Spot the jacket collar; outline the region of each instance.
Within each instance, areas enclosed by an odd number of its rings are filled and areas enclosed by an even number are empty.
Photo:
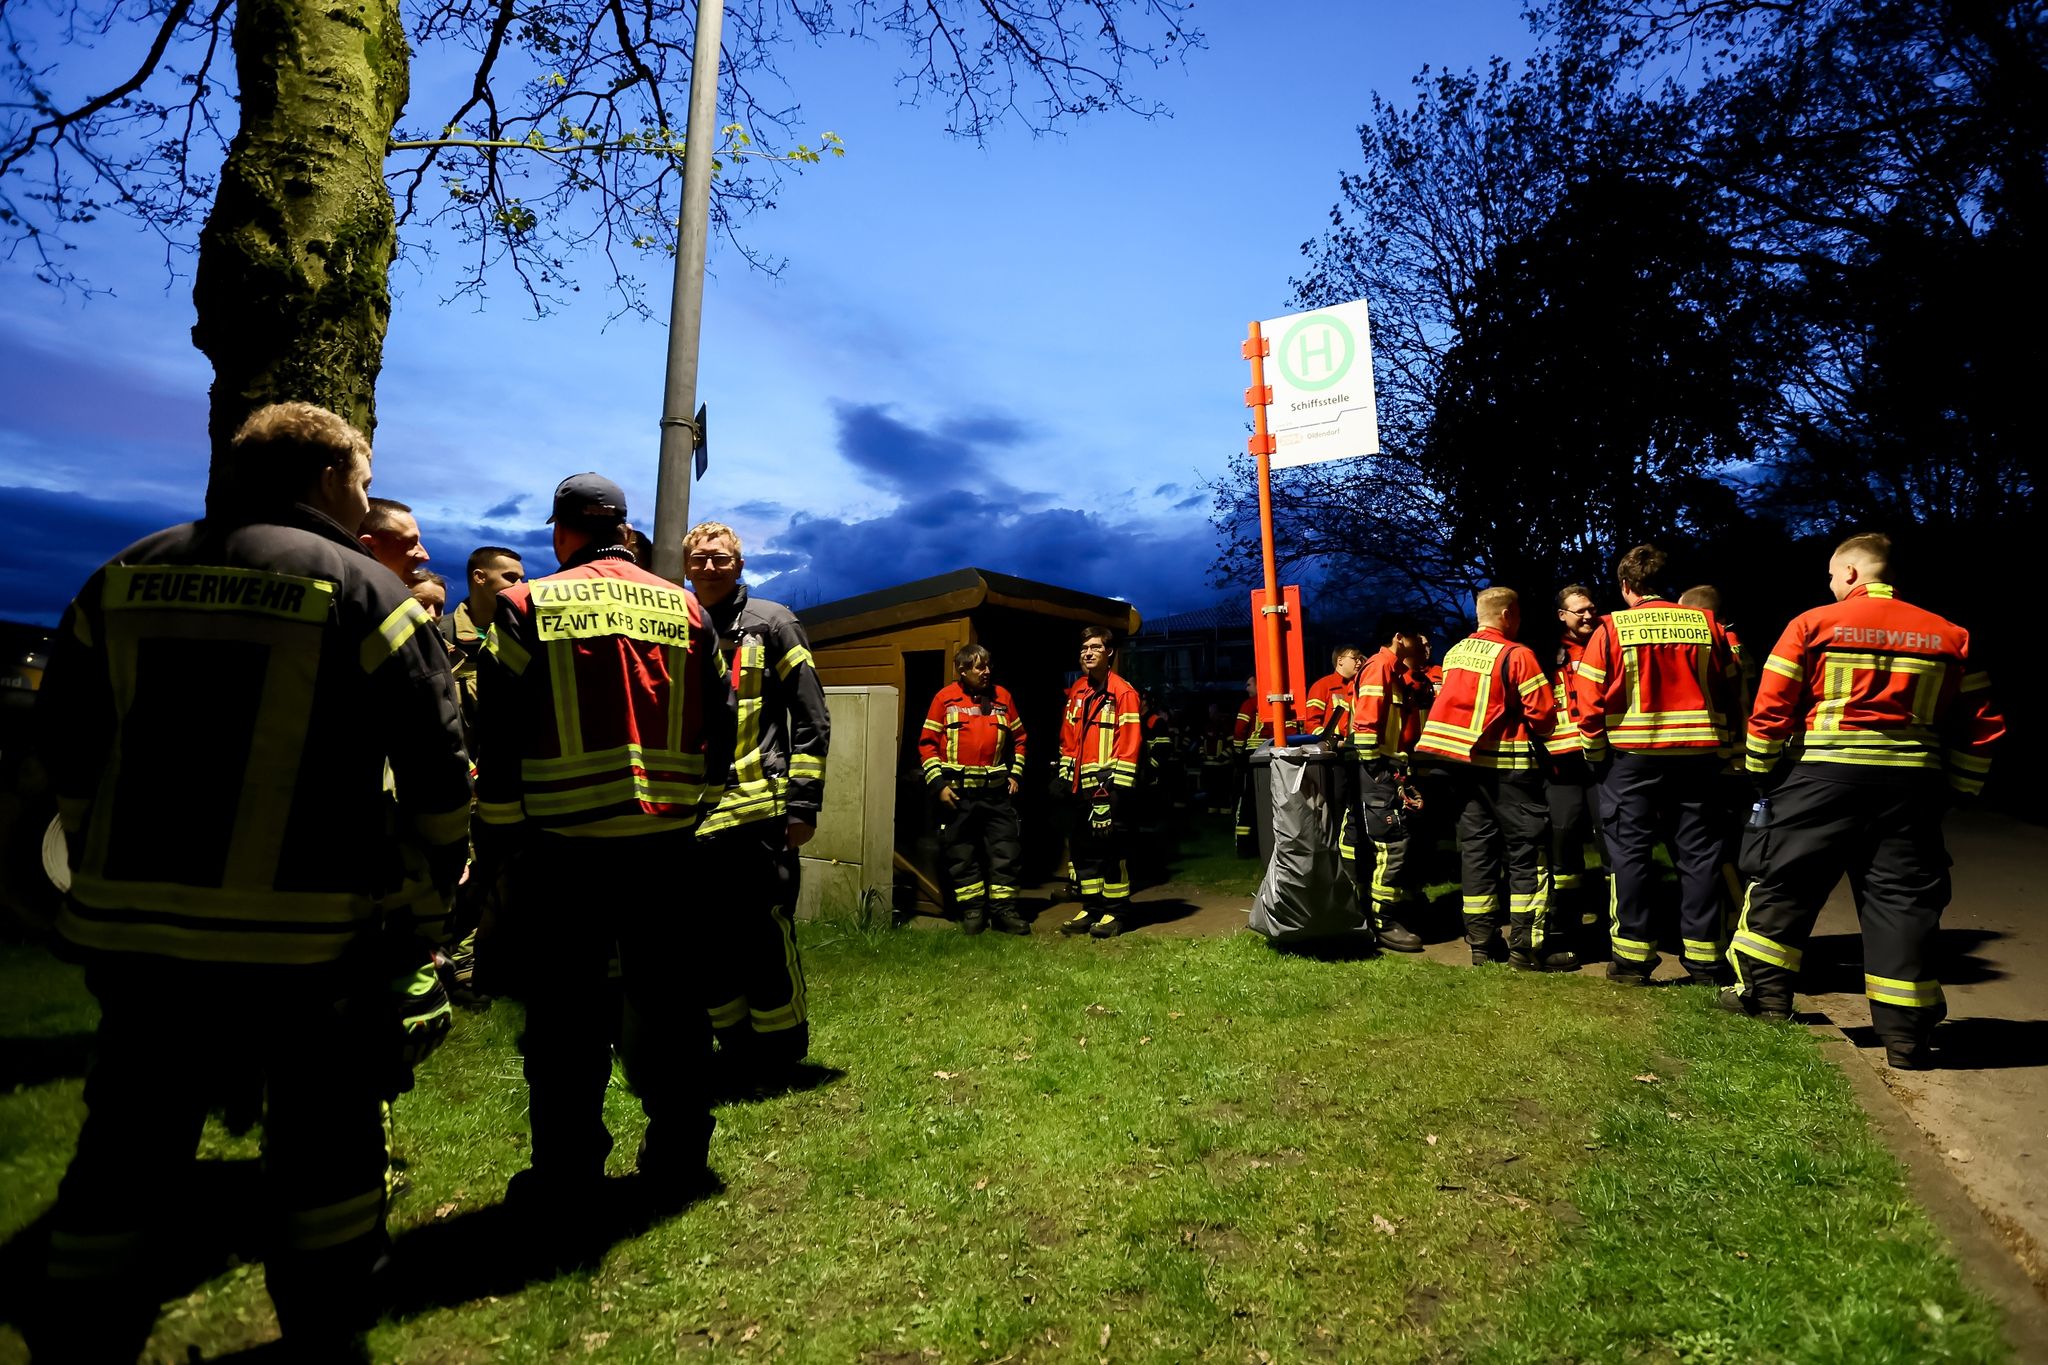
[[[1853,587],[1843,600],[1847,601],[1866,596],[1873,599],[1884,600],[1894,598],[1894,588],[1888,583],[1876,582],[1874,583],[1860,583]]]

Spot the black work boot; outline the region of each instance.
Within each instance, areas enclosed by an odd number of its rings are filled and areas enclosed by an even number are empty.
[[[1099,912],[1097,905],[1085,904],[1067,920],[1061,923],[1059,930],[1060,934],[1070,936],[1088,933]]]
[[[977,902],[961,908],[960,924],[963,935],[973,936],[982,933],[986,927],[987,920],[984,906]]]
[[[1014,909],[1006,905],[999,905],[992,910],[993,927],[1000,933],[1017,935],[1028,935],[1031,931],[1030,923]]]
[[[1716,999],[1717,1007],[1727,1012],[1778,1021],[1789,1021],[1792,1016],[1791,1000],[1758,996],[1742,985],[1721,988]]]
[[[1581,967],[1581,960],[1577,953],[1567,948],[1546,948],[1539,951],[1538,955],[1545,971],[1554,972],[1575,972]]]
[[[1391,916],[1383,915],[1375,918],[1374,926],[1380,948],[1390,951],[1406,953],[1420,953],[1425,946],[1421,937],[1408,929]]]
[[[1607,979],[1615,984],[1632,987],[1649,986],[1655,969],[1661,959],[1654,956],[1646,962],[1636,962],[1621,958],[1615,958],[1608,964]]]
[[[1090,936],[1099,939],[1113,938],[1124,932],[1125,925],[1121,916],[1114,912],[1105,909],[1087,929]]]

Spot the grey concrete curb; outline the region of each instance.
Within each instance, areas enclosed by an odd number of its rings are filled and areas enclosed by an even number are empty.
[[[2016,1360],[2031,1365],[2048,1365],[2048,1301],[1989,1223],[1964,1186],[1933,1147],[1927,1135],[1844,1033],[1831,1022],[1809,1024],[1827,1054],[1847,1079],[1873,1126],[1905,1168],[1908,1188],[1947,1239],[1969,1282],[2004,1311],[2004,1336]]]

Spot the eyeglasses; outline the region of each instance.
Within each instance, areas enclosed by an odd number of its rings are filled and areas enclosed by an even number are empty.
[[[687,557],[686,563],[689,568],[706,569],[723,569],[731,567],[736,561],[733,555],[721,553],[709,553],[707,554],[692,554]]]

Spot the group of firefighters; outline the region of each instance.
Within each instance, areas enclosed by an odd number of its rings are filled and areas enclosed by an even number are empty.
[[[1862,922],[1866,996],[1891,1065],[1907,1070],[1931,1066],[1929,1036],[1946,1008],[1929,952],[1950,888],[1940,817],[1951,799],[1979,795],[2004,724],[1964,628],[1897,598],[1890,583],[1890,539],[1870,533],[1843,540],[1828,559],[1833,603],[1795,617],[1761,665],[1751,698],[1739,641],[1721,621],[1711,586],[1664,597],[1665,554],[1643,544],[1617,562],[1618,610],[1602,612],[1591,587],[1572,584],[1555,596],[1562,641],[1550,671],[1523,642],[1519,594],[1497,586],[1476,595],[1476,628],[1432,669],[1426,628],[1408,617],[1383,618],[1374,654],[1343,645],[1300,709],[1303,728],[1324,747],[1353,761],[1341,846],[1378,945],[1407,953],[1424,947],[1407,915],[1421,886],[1416,832],[1455,826],[1465,938],[1474,964],[1503,960],[1524,971],[1576,971],[1583,956],[1608,955],[1610,981],[1646,986],[1659,963],[1659,848],[1667,849],[1677,884],[1677,940],[1689,982],[1720,988],[1719,1005],[1742,1014],[1788,1019],[1803,950],[1826,898],[1846,875]],[[1254,696],[1239,714],[1240,737],[1261,711]]]
[[[803,633],[790,611],[748,593],[737,533],[708,521],[686,535],[687,592],[637,563],[624,493],[597,473],[562,480],[550,516],[558,571],[530,579],[494,547],[471,576],[489,592],[444,638],[403,570],[376,557],[368,441],[338,416],[307,403],[282,403],[252,414],[217,463],[207,518],[145,537],[91,576],[61,621],[40,695],[42,758],[58,798],[71,879],[56,931],[102,1007],[81,1132],[51,1220],[46,1284],[24,1329],[39,1360],[133,1360],[149,1335],[161,1294],[151,1250],[193,1159],[206,1113],[226,1094],[262,1093],[268,1289],[297,1357],[362,1359],[388,1257],[389,1105],[452,1025],[447,961],[473,942],[477,986],[523,1000],[531,1146],[506,1202],[551,1247],[591,1229],[612,1142],[602,1111],[616,1053],[649,1120],[633,1180],[638,1208],[672,1208],[710,1189],[714,1051],[754,1086],[788,1085],[809,1045],[803,975],[792,927],[798,857],[821,807],[830,722]]]
[[[219,460],[207,518],[141,540],[91,576],[61,622],[41,694],[44,759],[58,796],[72,879],[57,928],[102,1006],[83,1127],[51,1224],[48,1278],[28,1333],[39,1359],[133,1359],[159,1308],[148,1250],[222,1086],[256,1081],[264,1094],[268,1285],[286,1338],[307,1353],[359,1359],[388,1251],[389,1105],[451,1023],[439,961],[473,933],[480,982],[523,1000],[532,1146],[507,1202],[553,1232],[588,1216],[613,1141],[602,1108],[615,1052],[649,1120],[635,1176],[647,1206],[671,1206],[709,1189],[713,1047],[766,1075],[798,1063],[808,1046],[802,967],[791,926],[798,857],[821,807],[830,726],[806,638],[789,611],[748,593],[738,535],[704,522],[685,538],[687,592],[637,562],[623,492],[596,473],[565,478],[553,496],[553,574],[471,568],[492,591],[445,641],[416,597],[364,549],[372,452],[363,436],[327,410],[289,402],[255,412]],[[1763,665],[1738,766],[1745,687],[1732,640],[1710,607],[1660,597],[1663,556],[1646,545],[1620,560],[1621,609],[1603,616],[1583,586],[1558,595],[1566,642],[1552,672],[1519,640],[1520,604],[1504,587],[1479,594],[1476,630],[1432,669],[1422,627],[1389,616],[1371,654],[1347,646],[1299,710],[1304,727],[1356,771],[1344,842],[1380,943],[1414,952],[1412,836],[1424,767],[1441,773],[1461,847],[1464,923],[1473,958],[1535,970],[1576,968],[1573,934],[1595,921],[1582,840],[1605,843],[1613,980],[1646,983],[1657,964],[1653,853],[1668,841],[1679,877],[1681,954],[1693,979],[1721,984],[1730,1009],[1785,1018],[1813,917],[1845,871],[1859,896],[1873,1018],[1896,1066],[1923,1065],[1943,998],[1926,952],[1948,891],[1939,821],[1945,792],[1980,789],[2001,723],[1961,628],[1893,597],[1883,536],[1857,536],[1830,558],[1836,603],[1796,618]],[[964,928],[1029,932],[1018,906],[1024,726],[985,649],[965,648],[918,732],[924,780],[942,812],[948,870]],[[1114,671],[1114,636],[1088,628],[1063,710],[1055,775],[1080,902],[1060,931],[1109,939],[1128,927],[1128,834],[1149,740],[1139,693]],[[1724,864],[1747,879],[1738,925],[1724,934]],[[1258,743],[1264,718],[1248,706],[1236,741]]]

